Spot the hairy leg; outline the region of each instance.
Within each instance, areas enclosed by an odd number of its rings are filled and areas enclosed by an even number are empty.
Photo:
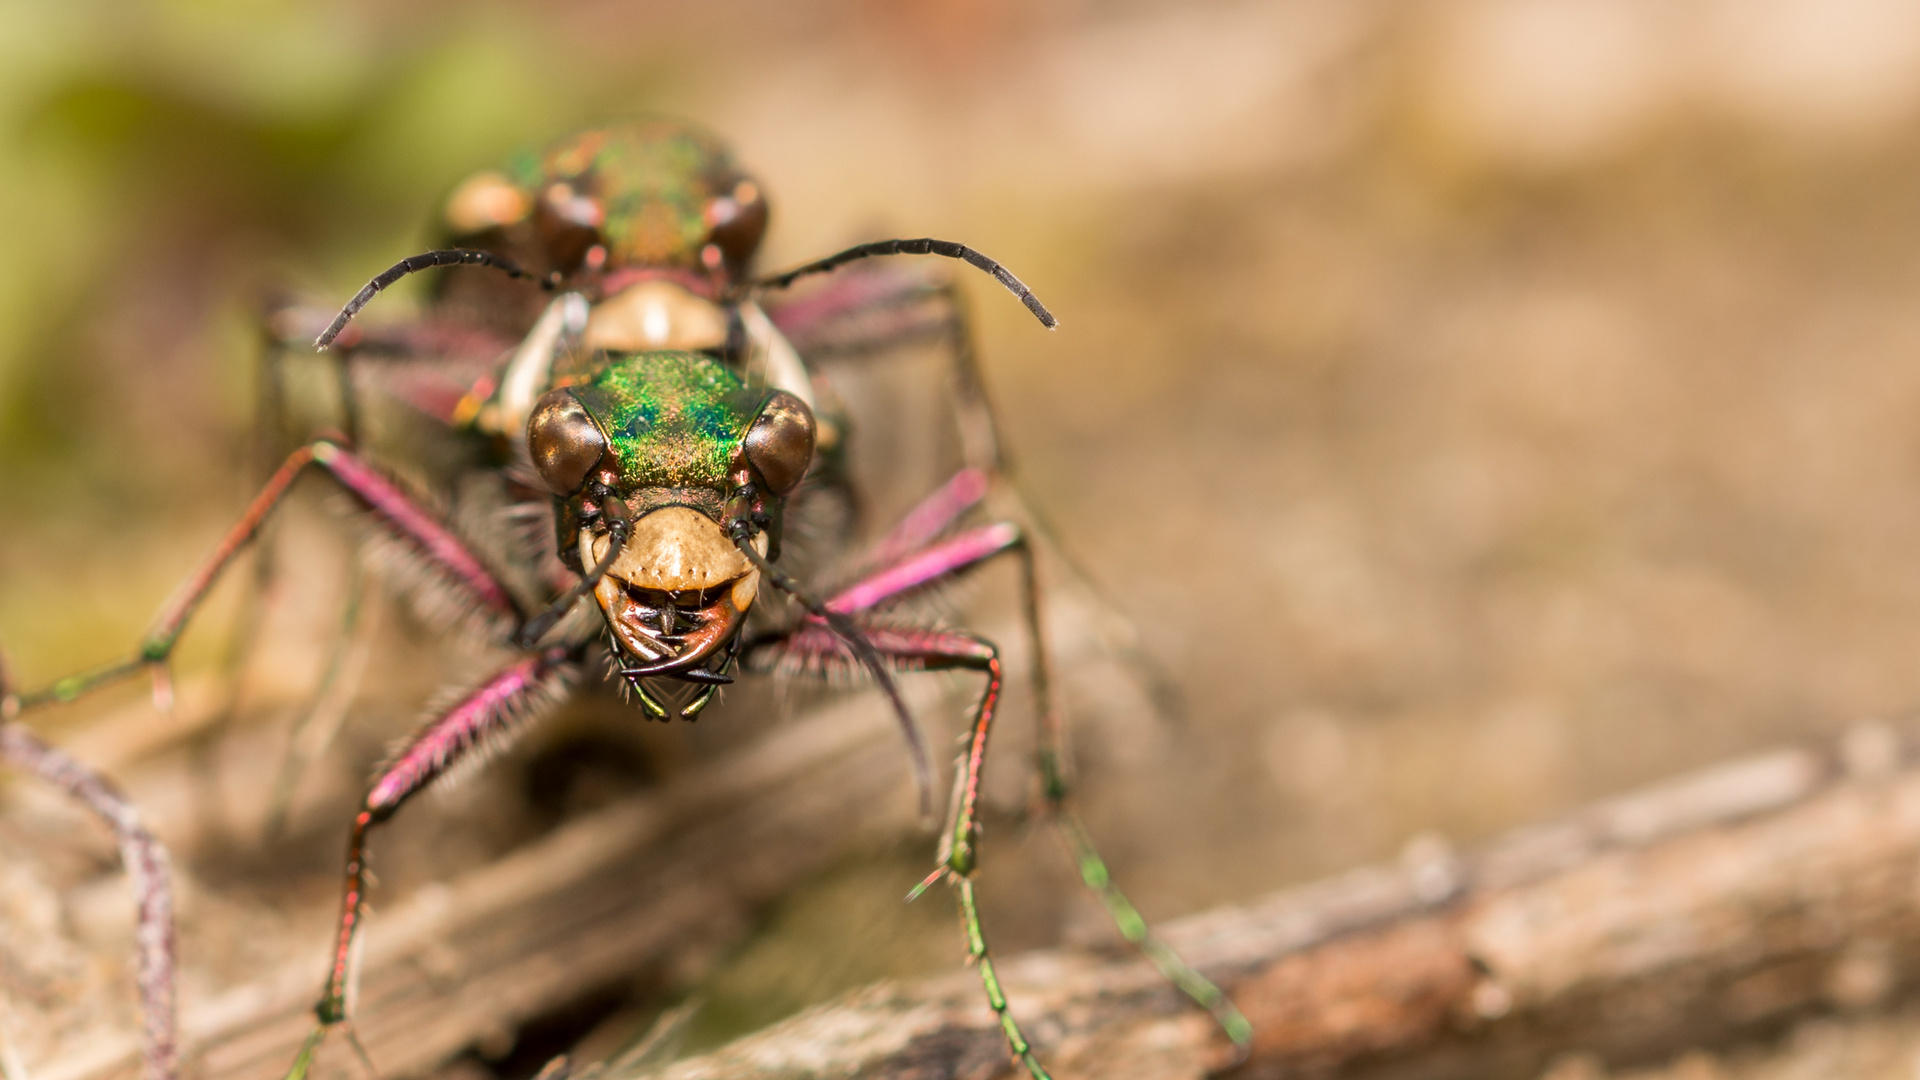
[[[258,475],[265,478],[293,447],[336,430],[351,444],[359,442],[363,418],[378,400],[400,403],[425,427],[453,427],[466,399],[492,392],[491,374],[510,342],[484,330],[428,319],[373,326],[351,325],[330,352],[314,353],[311,340],[334,318],[335,310],[283,301],[262,312],[255,441]],[[367,572],[362,560],[355,558],[348,563],[349,580],[338,633],[332,638],[320,681],[310,693],[279,764],[263,832],[268,838],[278,834],[294,790],[307,766],[324,753],[352,705],[359,669],[367,655],[368,631],[363,622],[377,610],[365,601]],[[289,400],[289,368],[297,363],[333,387],[331,407],[317,411]],[[271,537],[263,538],[255,563],[257,596],[266,593],[274,575]],[[241,635],[229,666],[230,675],[243,669],[249,635]]]
[[[1067,804],[1069,794],[1062,725],[1052,692],[1051,663],[1043,632],[1035,558],[1028,540],[1017,526],[1005,522],[977,528],[897,557],[825,602],[828,609],[849,616],[871,611],[949,579],[1001,554],[1012,553],[1021,563],[1022,613],[1032,645],[1031,678],[1039,726],[1035,760],[1048,813],[1068,844],[1084,882],[1107,909],[1123,937],[1142,951],[1166,978],[1213,1015],[1232,1042],[1244,1052],[1252,1036],[1250,1024],[1225,994],[1152,933],[1146,922],[1116,884],[1085,827]],[[964,663],[957,654],[935,657],[900,637],[903,632],[877,629],[868,632],[881,656],[897,662],[921,667],[987,665],[987,659],[973,654]],[[959,505],[951,491],[966,472],[910,513],[908,523],[922,519],[914,531],[903,525],[894,536],[916,531],[930,537],[944,531],[961,510],[941,522],[941,512]],[[804,661],[836,646],[810,618],[777,648]],[[1000,676],[997,655],[991,659],[992,692],[997,695]],[[977,763],[965,775],[970,784],[977,781]],[[964,802],[956,820],[972,820]],[[958,830],[948,838],[949,845],[965,839]],[[985,730],[977,734],[983,754]]]
[[[351,826],[346,864],[343,903],[330,974],[316,1013],[323,1028],[348,1020],[352,959],[362,919],[366,886],[366,839],[372,828],[390,819],[407,800],[474,755],[499,744],[535,718],[537,713],[564,697],[579,672],[570,648],[551,648],[508,665],[423,726],[376,776]]]
[[[149,668],[155,672],[157,693],[165,684],[165,666],[198,606],[229,564],[255,537],[297,478],[311,466],[323,469],[369,510],[385,531],[412,551],[484,616],[517,624],[521,616],[509,595],[458,538],[394,484],[339,445],[323,440],[299,448],[280,465],[236,524],[166,604],[134,656],[62,679],[37,692],[19,695],[0,682],[0,757],[63,787],[113,826],[134,884],[139,907],[140,979],[147,1016],[147,1068],[151,1076],[171,1076],[174,1071],[171,906],[165,852],[140,825],[136,814],[112,786],[79,763],[41,742],[13,720],[25,710],[75,699],[96,688]]]
[[[974,713],[967,749],[958,767],[953,810],[948,828],[943,832],[938,857],[939,867],[911,893],[910,899],[943,877],[954,883],[959,897],[963,936],[970,960],[977,966],[990,1005],[1005,1035],[1012,1058],[1035,1080],[1051,1080],[1010,1010],[997,976],[974,897],[972,876],[977,867],[978,805],[985,754],[1002,687],[1002,669],[997,649],[987,640],[967,633],[934,629],[871,627],[862,630],[875,651],[890,665],[905,670],[971,670],[986,676],[986,686]],[[845,666],[844,647],[822,622],[810,619],[774,647],[803,667],[822,672]]]
[[[227,566],[252,540],[301,474],[311,467],[319,467],[343,486],[374,518],[382,530],[422,562],[438,580],[468,604],[476,617],[517,626],[522,617],[512,597],[457,536],[390,480],[348,450],[323,439],[299,448],[277,469],[239,521],[164,606],[135,656],[57,681],[50,687],[19,697],[23,707],[73,700],[91,690],[150,667],[160,676],[174,648],[200,604]]]
[[[286,1080],[305,1080],[320,1044],[331,1029],[342,1025],[371,1073],[374,1069],[351,1031],[351,1006],[356,977],[355,964],[367,889],[367,837],[372,828],[390,819],[407,800],[463,762],[471,762],[489,747],[502,744],[546,708],[564,698],[578,674],[578,661],[567,648],[551,648],[508,665],[424,725],[377,775],[351,825],[344,875],[342,909],[326,983],[315,1009],[317,1025],[299,1049]]]
[[[1135,633],[1108,594],[1060,542],[1058,531],[1023,490],[1006,450],[997,415],[987,392],[974,346],[964,295],[951,275],[926,266],[871,264],[861,269],[846,271],[800,296],[769,301],[769,317],[809,362],[876,355],[912,342],[935,342],[945,346],[950,365],[952,411],[966,468],[986,476],[994,513],[1022,522],[1033,545],[1044,550],[1091,599],[1103,614],[1098,630],[1104,642],[1139,680],[1159,713],[1172,718],[1183,711],[1178,681],[1138,644]]]
[[[949,275],[915,267],[879,266],[840,275],[807,295],[771,308],[768,316],[810,363],[833,359],[870,356],[913,343],[934,342],[946,346],[950,367],[953,414],[961,439],[963,461],[969,467],[995,476],[1008,471],[996,416],[987,397],[975,353],[963,294]]]
[[[1011,1012],[996,973],[974,895],[972,875],[977,866],[978,806],[985,756],[1004,678],[997,648],[981,637],[960,632],[917,628],[870,627],[863,630],[873,649],[890,665],[911,670],[967,669],[982,673],[988,682],[975,710],[967,750],[960,763],[950,824],[942,837],[938,869],[915,889],[913,896],[944,876],[955,885],[959,897],[964,941],[1015,1061],[1035,1080],[1051,1080]],[[950,484],[921,505],[889,540],[891,546],[910,548],[876,572],[827,600],[827,610],[846,615],[867,612],[956,575],[1007,550],[1026,551],[1019,529],[1008,523],[989,525],[913,551],[909,539],[928,539],[944,531],[978,497],[959,498],[970,490],[966,482]],[[783,637],[762,646],[803,670],[826,671],[845,666],[844,648],[819,617],[809,616]]]

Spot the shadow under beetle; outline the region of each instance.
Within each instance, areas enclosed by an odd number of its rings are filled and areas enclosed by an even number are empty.
[[[318,334],[318,347],[340,346],[346,436],[312,440],[285,457],[241,519],[161,613],[135,659],[62,681],[18,706],[65,699],[147,667],[160,672],[200,599],[302,474],[316,468],[336,481],[445,593],[519,655],[425,722],[376,776],[351,824],[342,909],[315,1027],[290,1072],[301,1078],[328,1029],[348,1024],[355,941],[363,918],[368,832],[481,745],[499,740],[569,693],[601,653],[610,679],[652,719],[695,718],[742,667],[826,674],[864,669],[885,691],[910,746],[923,812],[930,812],[931,779],[924,748],[891,676],[902,670],[963,670],[983,676],[934,870],[911,895],[945,878],[957,888],[965,942],[1013,1056],[1037,1080],[1048,1075],[1009,1010],[989,955],[973,889],[981,771],[1004,677],[997,646],[972,632],[881,617],[892,606],[1003,554],[1020,561],[1024,621],[1035,645],[1031,676],[1041,728],[1036,761],[1049,810],[1074,850],[1083,877],[1134,943],[1244,1049],[1252,1031],[1225,995],[1151,935],[1064,804],[1067,796],[1028,529],[1009,521],[962,527],[1003,478],[999,445],[952,282],[909,273],[849,272],[800,301],[762,306],[761,295],[871,256],[929,253],[963,260],[994,276],[1050,328],[1054,317],[1011,272],[967,246],[931,239],[872,242],[767,278],[750,274],[769,214],[763,192],[713,136],[678,122],[650,118],[587,131],[468,179],[450,195],[444,220],[448,246],[406,259],[375,278]],[[815,592],[778,568],[790,503],[843,485],[844,422],[821,403],[804,357],[863,351],[930,334],[950,345],[965,467],[916,506],[869,551],[852,579]],[[354,448],[355,406],[349,367],[355,357],[432,361],[429,377],[398,380],[395,395],[448,428],[488,442],[508,490],[551,521],[550,548],[501,568]],[[423,318],[391,327],[362,328],[350,321],[379,291],[413,272],[461,265],[502,272],[444,274]],[[748,616],[766,587],[791,597],[794,617],[751,631]],[[287,308],[272,323],[283,341],[320,320]],[[566,618],[590,593],[598,619]]]

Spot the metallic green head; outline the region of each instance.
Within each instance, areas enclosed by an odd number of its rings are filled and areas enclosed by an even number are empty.
[[[533,463],[555,496],[556,528],[562,556],[580,573],[606,560],[615,522],[625,523],[629,537],[594,589],[626,673],[636,686],[641,677],[680,676],[708,682],[725,665],[759,587],[759,572],[734,540],[735,535],[756,534],[756,550],[776,557],[781,506],[811,465],[816,424],[808,407],[789,392],[749,384],[722,361],[703,352],[612,354],[588,381],[549,392],[535,408],[528,425],[528,447]]]
[[[517,155],[502,169],[486,170],[467,179],[449,198],[444,217],[454,246],[492,249],[541,274],[558,274],[575,288],[603,278],[607,292],[616,291],[635,275],[670,273],[713,293],[743,278],[767,226],[768,208],[759,186],[737,166],[724,142],[698,127],[666,118],[644,118],[586,131],[541,150]]]
[[[724,496],[728,476],[742,450],[745,435],[773,392],[763,387],[752,388],[729,366],[701,353],[663,352],[636,355],[611,363],[588,382],[570,390],[608,440],[609,465],[621,492],[684,490],[695,500],[702,491]]]

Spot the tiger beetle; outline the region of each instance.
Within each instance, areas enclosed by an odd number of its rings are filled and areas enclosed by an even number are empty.
[[[877,615],[1005,554],[1019,563],[1023,622],[1035,645],[1030,679],[1040,721],[1037,762],[1045,804],[1074,852],[1081,874],[1129,940],[1220,1024],[1242,1052],[1252,1037],[1247,1021],[1217,988],[1156,939],[1118,888],[1066,800],[1059,717],[1051,695],[1030,528],[1008,521],[962,527],[1004,479],[999,438],[980,386],[954,285],[904,273],[843,273],[812,295],[783,305],[768,297],[799,280],[879,255],[930,254],[964,261],[993,276],[1050,329],[1055,317],[1007,268],[965,245],[934,239],[870,242],[769,277],[751,271],[769,216],[764,192],[712,135],[680,122],[649,118],[586,131],[459,184],[445,206],[446,246],[404,259],[370,281],[318,334],[318,349],[387,360],[505,357],[466,385],[402,380],[399,397],[446,428],[492,445],[506,486],[553,523],[547,548],[522,560],[537,570],[538,596],[495,568],[435,513],[355,448],[352,378],[342,377],[347,433],[307,441],[283,460],[238,523],[165,608],[134,659],[64,681],[20,703],[70,699],[109,680],[164,665],[199,601],[304,472],[329,475],[466,614],[519,654],[429,719],[375,776],[350,827],[342,909],[317,1019],[288,1076],[300,1080],[329,1029],[346,1028],[367,884],[366,838],[409,799],[481,747],[508,736],[574,690],[600,655],[608,678],[650,719],[696,718],[739,670],[779,669],[818,676],[865,671],[883,691],[907,740],[923,814],[931,815],[931,774],[917,729],[894,683],[895,672],[957,669],[984,678],[958,768],[955,797],[933,869],[908,898],[945,879],[956,888],[965,944],[1014,1059],[1036,1080],[1049,1076],[1012,1016],[990,957],[974,894],[981,773],[1004,678],[999,648],[978,634]],[[810,589],[778,567],[789,508],[844,481],[844,424],[819,398],[805,357],[878,349],[914,335],[939,335],[951,348],[965,466],[914,508],[865,555],[853,579]],[[364,330],[351,320],[381,290],[422,269],[467,266],[499,275],[444,274],[422,320]],[[790,597],[795,616],[749,631],[749,614],[765,588]],[[600,610],[596,620],[566,618],[590,594]],[[284,341],[303,320],[288,315],[276,331]]]

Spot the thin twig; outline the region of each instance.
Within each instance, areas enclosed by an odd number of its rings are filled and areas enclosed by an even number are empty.
[[[143,1009],[142,1053],[146,1080],[178,1080],[174,985],[175,935],[169,860],[165,848],[144,827],[135,808],[111,782],[39,737],[18,721],[0,721],[0,760],[60,787],[104,822],[114,834],[136,903],[136,978]]]

